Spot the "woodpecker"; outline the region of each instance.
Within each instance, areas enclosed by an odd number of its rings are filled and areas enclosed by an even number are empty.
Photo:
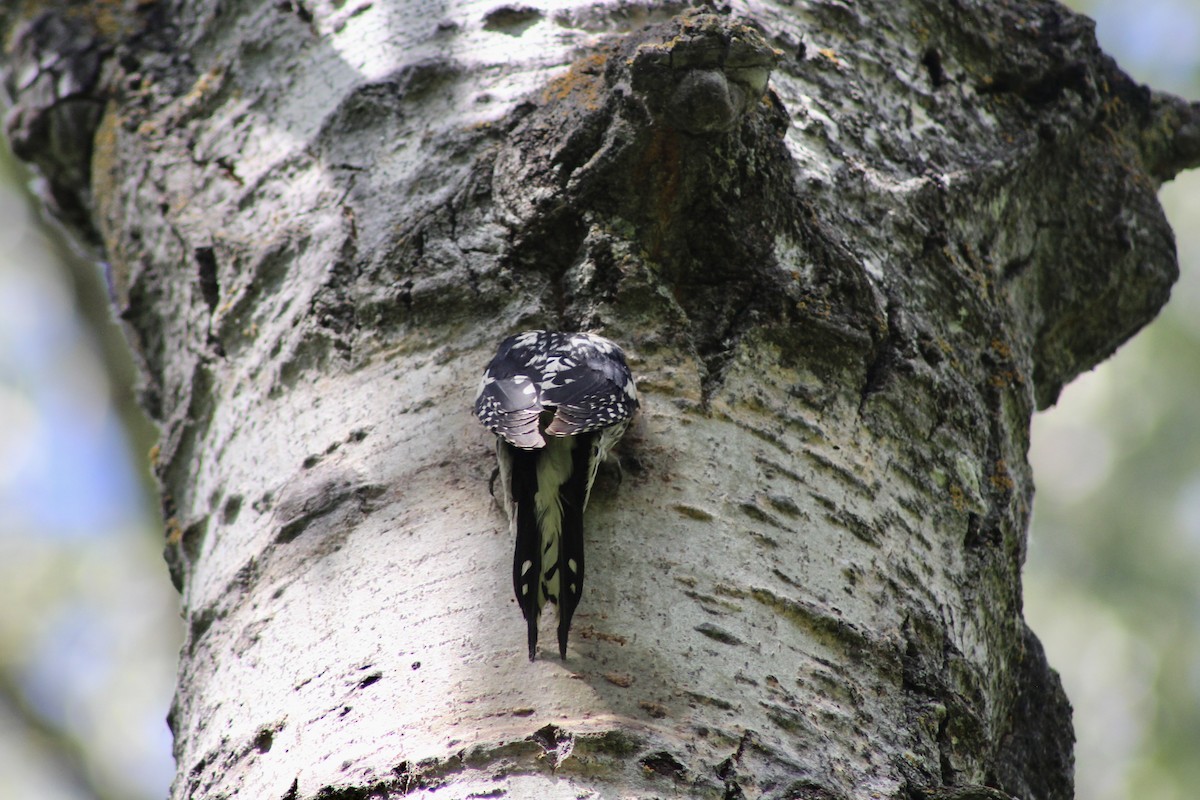
[[[582,593],[584,574],[583,516],[599,464],[622,436],[639,404],[635,384],[620,346],[595,334],[530,330],[506,338],[484,372],[473,410],[483,425],[496,435],[498,470],[502,488],[502,499],[515,539],[513,578],[515,595],[526,621],[530,661],[535,660],[539,617],[547,600],[557,605],[559,653],[565,660],[570,624]]]

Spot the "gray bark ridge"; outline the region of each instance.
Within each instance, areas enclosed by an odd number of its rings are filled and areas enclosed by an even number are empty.
[[[1172,237],[1154,195],[1160,182],[1200,161],[1197,107],[1133,84],[1097,46],[1090,23],[1052,3],[737,3],[733,11],[680,5],[457,8],[435,17],[403,4],[271,3],[138,3],[114,15],[51,5],[29,20],[2,9],[12,140],[47,177],[55,207],[102,247],[146,382],[142,402],[164,429],[156,464],[163,485],[168,557],[189,624],[172,724],[180,769],[173,797],[554,796],[1070,798],[1072,791],[1070,704],[1021,615],[1020,575],[1033,486],[1026,459],[1030,415],[1155,316],[1177,274]],[[587,516],[590,576],[568,662],[525,662],[519,613],[509,603],[506,527],[485,493],[491,448],[469,415],[469,390],[501,335],[529,326],[597,330],[625,345],[643,396],[642,416],[627,436],[627,479],[599,487]]]

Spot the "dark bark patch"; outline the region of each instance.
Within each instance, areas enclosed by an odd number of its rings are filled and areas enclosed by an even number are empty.
[[[928,791],[918,790],[915,794],[915,800],[1016,800],[1013,796],[1005,792],[984,785],[962,785],[942,787]]]
[[[828,520],[848,531],[863,542],[874,547],[880,547],[882,537],[877,525],[845,509],[840,509],[835,513],[827,515]]]
[[[520,35],[543,18],[543,14],[539,9],[527,6],[503,5],[490,10],[484,17],[484,29],[490,31],[504,33],[515,37]]]
[[[867,365],[858,407],[859,415],[863,413],[872,395],[885,391],[894,380],[896,373],[905,369],[906,352],[915,350],[908,342],[902,327],[903,314],[900,308],[900,301],[894,294],[890,294],[887,299],[885,316],[887,333],[885,338],[877,342],[873,356]]]
[[[639,764],[648,772],[675,780],[683,780],[686,775],[686,767],[667,751],[657,751],[639,759]]]
[[[1022,690],[1017,694],[1000,737],[996,763],[997,783],[1006,793],[1020,797],[1039,797],[1067,799],[1073,797],[1073,747],[1075,740],[1072,724],[1072,710],[1058,675],[1048,664],[1041,643],[1027,626],[1023,626],[1022,646],[1015,649],[1013,668]]]
[[[194,563],[199,557],[205,540],[207,536],[209,517],[205,516],[189,525],[183,529],[180,542],[183,553],[190,563]]]
[[[722,616],[740,611],[740,608],[733,604],[716,597],[692,590],[688,590],[683,593],[689,598],[696,601],[700,606],[702,610],[711,615],[716,616]]]
[[[642,739],[624,730],[610,730],[598,736],[591,735],[578,738],[576,744],[582,753],[601,756],[612,757],[619,759],[627,759],[643,749],[646,745]]]
[[[981,95],[1013,93],[1033,106],[1042,106],[1050,104],[1058,100],[1064,92],[1071,91],[1086,98],[1094,91],[1089,82],[1090,76],[1088,66],[1081,61],[1057,66],[1041,74],[1030,75],[1025,73],[1004,71],[996,73],[986,82],[976,88]]]
[[[241,494],[236,494],[228,496],[225,501],[221,513],[221,522],[225,525],[231,525],[236,522],[240,513],[244,500]]]
[[[357,514],[368,511],[372,500],[387,491],[385,486],[359,481],[355,472],[327,465],[306,474],[285,486],[275,512],[280,524],[275,541],[284,545],[294,540],[317,521],[332,514],[345,506],[346,513]]]
[[[836,644],[839,648],[861,656],[873,654],[887,672],[893,672],[898,655],[887,641],[875,641],[872,636],[836,613],[805,601],[780,596],[766,589],[756,588],[750,593],[756,601],[771,608],[788,621],[811,634],[820,641],[829,644]]]
[[[50,7],[15,28],[5,50],[9,68],[4,71],[4,89],[13,102],[4,126],[15,155],[34,164],[46,179],[45,186],[37,187],[50,210],[80,233],[90,245],[101,243],[93,220],[91,168],[96,133],[102,121],[106,98],[102,78],[106,63],[111,57],[117,35],[133,32],[119,29],[121,24],[135,21],[120,14],[104,15],[109,25],[101,25],[101,14],[90,11],[86,5],[67,9]]]
[[[686,518],[703,522],[711,522],[714,518],[712,513],[694,506],[683,504],[676,504],[672,506],[675,511]]]
[[[781,530],[789,530],[781,522],[764,509],[755,501],[747,501],[739,504],[739,508],[746,516],[755,521],[775,528]]]
[[[744,642],[734,635],[725,630],[707,622],[694,627],[695,630],[708,638],[725,645],[734,646],[741,646]]]
[[[311,24],[313,20],[312,14],[301,0],[281,0],[276,4],[276,8],[283,13],[290,13],[296,15],[304,24]]]
[[[788,733],[806,738],[816,733],[817,729],[813,722],[808,719],[805,715],[797,711],[777,704],[764,702],[760,704],[764,709],[768,719],[775,725]]]
[[[734,710],[733,704],[719,698],[714,697],[695,692],[685,691],[684,694],[689,700],[699,705],[717,708],[726,711],[730,711]]]
[[[555,769],[572,753],[575,745],[575,739],[574,735],[562,728],[552,725],[546,725],[533,733],[528,739],[541,747]]]
[[[811,780],[805,779],[791,783],[780,796],[789,800],[845,800],[846,796],[842,793],[833,791]]]
[[[747,729],[743,734],[734,753],[722,761],[716,768],[716,775],[724,784],[724,792],[721,800],[744,800],[745,794],[741,787],[738,777],[739,768],[747,747],[751,742],[753,734]]]
[[[211,313],[215,311],[220,299],[220,291],[217,274],[218,266],[214,248],[209,246],[194,247],[193,257],[197,266],[197,272],[199,287],[204,301]]]
[[[931,86],[936,90],[946,84],[949,80],[944,70],[940,51],[936,47],[931,47],[926,50],[921,59],[921,63],[925,68],[929,77]]]
[[[984,684],[986,680],[973,665],[947,639],[940,620],[914,614],[909,617],[904,626],[905,650],[902,660],[902,688],[910,696],[914,715],[926,717],[935,725],[938,761],[935,774],[929,764],[922,770],[920,779],[910,775],[910,784],[954,786],[961,783],[965,776],[993,773],[996,767],[996,752],[985,716]]]
[[[187,636],[184,648],[189,654],[194,654],[201,641],[217,620],[223,617],[225,614],[212,605],[188,615],[188,623]]]
[[[548,86],[517,122],[496,160],[495,184],[498,198],[528,221],[518,223],[506,262],[521,272],[515,276],[554,303],[553,313],[575,328],[612,326],[614,312],[635,317],[641,326],[661,327],[674,346],[695,351],[703,362],[702,397],[708,399],[721,387],[725,371],[741,340],[753,329],[775,322],[790,361],[808,363],[815,355],[840,372],[848,359],[827,346],[828,328],[847,339],[857,362],[883,338],[879,303],[859,263],[823,231],[805,207],[795,181],[795,164],[782,139],[789,125],[788,113],[766,84],[778,54],[749,25],[720,15],[689,11],[674,20],[643,30],[584,57]],[[813,279],[799,281],[777,257],[780,237],[804,251]],[[536,287],[542,275],[550,279],[550,291]]]
[[[778,511],[791,518],[803,518],[807,516],[804,512],[791,497],[778,493],[771,493],[766,496],[768,503]]]
[[[269,752],[273,744],[273,740],[275,732],[271,727],[262,727],[254,738],[250,746],[259,753],[265,753]]]

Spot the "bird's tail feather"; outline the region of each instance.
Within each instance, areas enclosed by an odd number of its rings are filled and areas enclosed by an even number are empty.
[[[596,434],[589,433],[573,437],[572,465],[571,474],[560,490],[563,501],[561,539],[558,550],[559,566],[558,635],[560,656],[565,660],[571,621],[582,595],[584,576],[584,544],[583,515],[588,496],[590,472],[589,462]]]
[[[535,658],[538,633],[538,621],[541,609],[539,602],[539,582],[541,578],[541,551],[535,500],[537,486],[536,451],[521,450],[505,443],[511,454],[511,496],[516,538],[513,567],[513,585],[518,603],[527,622],[529,657],[531,661]]]

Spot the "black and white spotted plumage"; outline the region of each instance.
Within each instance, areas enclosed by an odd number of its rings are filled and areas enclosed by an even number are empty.
[[[583,516],[599,464],[623,434],[639,404],[634,381],[621,348],[609,340],[593,334],[531,330],[512,336],[503,341],[485,371],[474,406],[476,417],[497,436],[497,454],[504,502],[516,539],[513,570],[514,590],[527,623],[529,658],[535,659],[539,617],[546,601],[554,602],[558,610],[559,653],[565,660],[570,622],[581,597],[584,574]]]

